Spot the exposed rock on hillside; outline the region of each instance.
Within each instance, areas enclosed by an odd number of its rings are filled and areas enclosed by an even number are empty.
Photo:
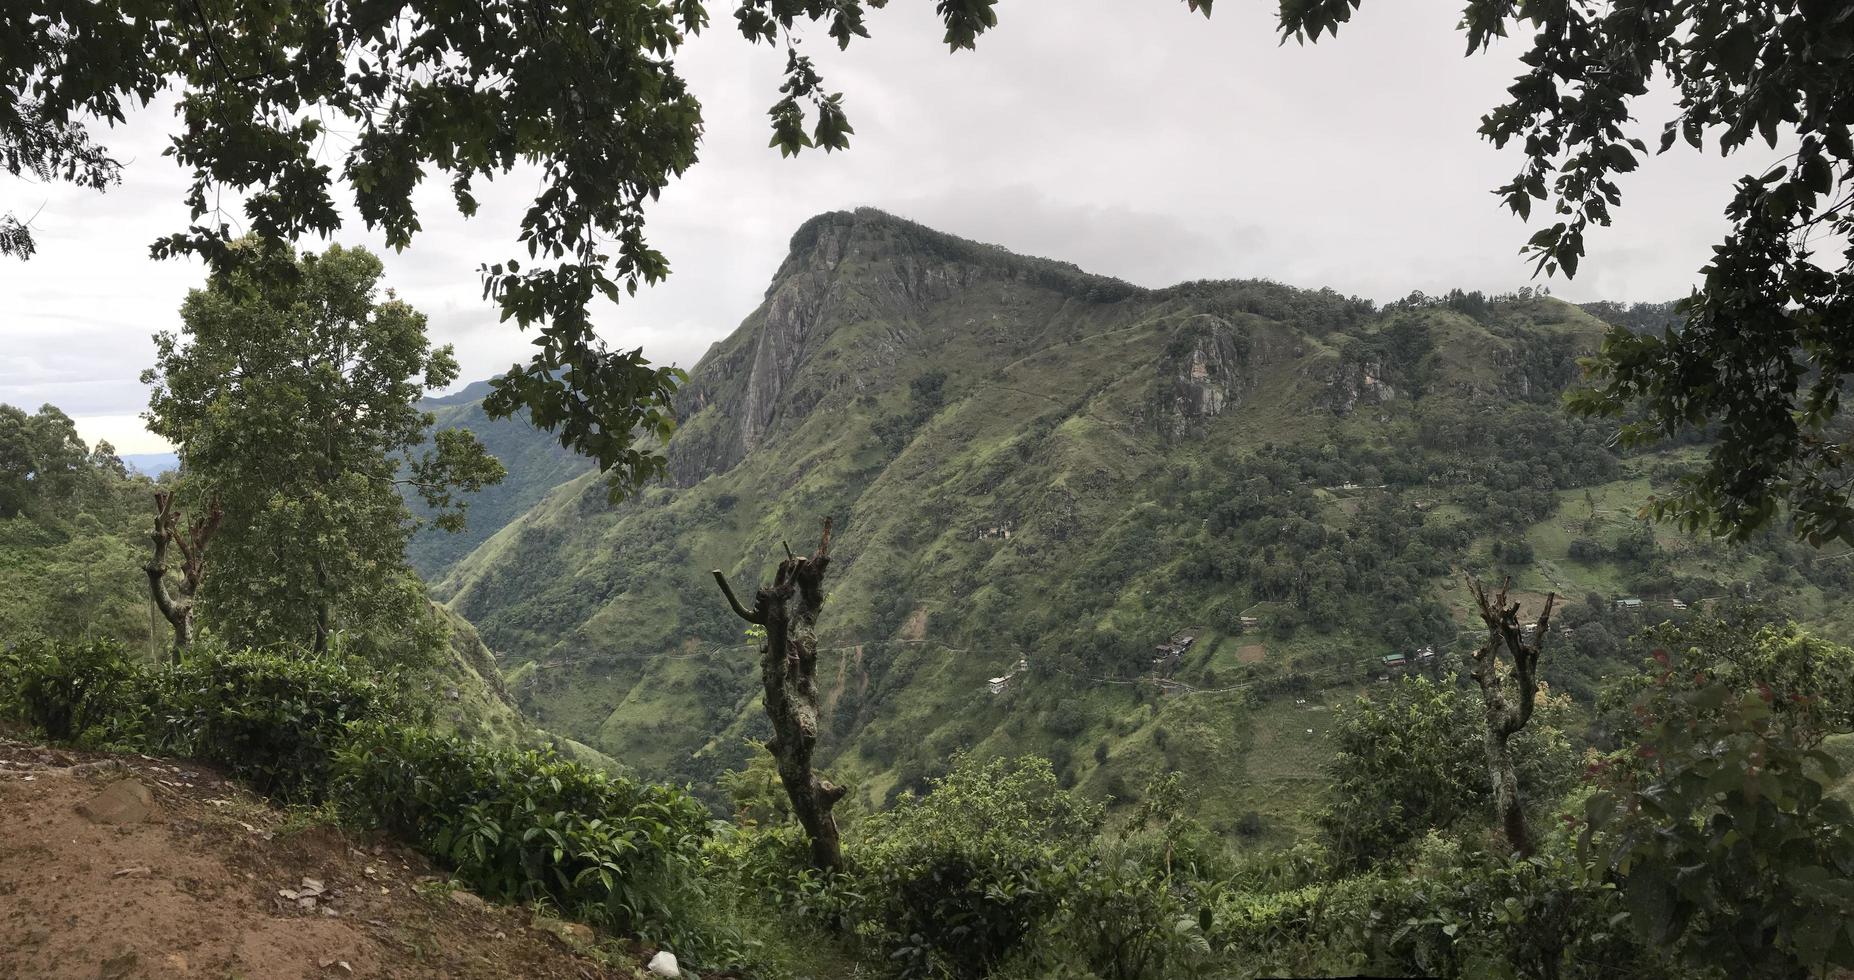
[[[1244,390],[1254,382],[1249,372],[1250,338],[1214,314],[1199,314],[1189,317],[1175,333],[1159,366],[1160,382],[1155,412],[1161,432],[1172,437],[1204,434],[1208,422],[1239,404]]]
[[[1014,291],[1055,286],[1086,295],[1125,297],[1141,291],[1122,282],[1088,275],[1066,264],[1020,256],[939,233],[870,209],[821,215],[800,227],[762,305],[731,337],[712,348],[693,371],[676,404],[684,425],[668,451],[672,483],[684,487],[732,468],[774,432],[797,427],[834,394],[853,396],[889,389],[900,365],[938,342],[923,333],[923,318],[933,319],[933,309],[988,285],[1000,287],[997,295],[1008,308]],[[1025,323],[994,311],[985,321],[968,317],[963,325],[984,331],[1021,329]]]

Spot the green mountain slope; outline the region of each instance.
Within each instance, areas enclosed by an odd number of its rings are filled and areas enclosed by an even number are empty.
[[[824,515],[839,527],[820,641],[829,659],[827,765],[870,807],[940,771],[956,751],[1047,754],[1067,781],[1124,803],[1167,768],[1190,773],[1213,825],[1284,840],[1315,806],[1328,706],[1384,672],[1384,655],[1457,645],[1465,624],[1460,575],[1516,573],[1522,585],[1574,595],[1594,636],[1627,632],[1608,599],[1636,590],[1662,603],[1717,594],[1777,563],[1764,546],[1691,556],[1635,539],[1613,511],[1641,501],[1661,462],[1616,457],[1602,428],[1564,419],[1556,400],[1604,326],[1587,312],[1542,296],[1460,297],[1375,310],[1367,302],[1265,282],[1200,282],[1154,291],[958,239],[867,209],[819,216],[801,228],[761,307],[699,362],[682,394],[668,482],[614,507],[590,473],[559,486],[449,569],[433,590],[505,655],[510,691],[542,724],[580,739],[645,772],[687,778],[709,792],[716,773],[741,766],[765,733],[752,646],[708,579],[715,567],[749,590],[789,545],[807,548]],[[1567,642],[1552,664],[1562,684],[1587,690],[1615,645]],[[1589,490],[1603,511],[1567,532],[1558,527]],[[1175,660],[1154,649],[1183,630],[1197,637]],[[1568,556],[1572,533],[1596,547]],[[1022,659],[1025,671],[990,689]]]
[[[54,479],[30,481],[10,513],[0,513],[0,650],[35,641],[83,642],[109,639],[153,660],[169,656],[170,626],[153,609],[143,565],[149,560],[155,482],[131,471],[102,446],[95,453],[74,440],[72,465]],[[449,633],[448,650],[433,663],[419,666],[406,681],[432,705],[432,723],[440,730],[474,740],[521,746],[551,745],[569,757],[614,771],[623,769],[614,760],[579,743],[538,728],[523,715],[505,686],[495,657],[468,621],[438,606]],[[545,458],[544,449],[507,439],[519,458]]]
[[[508,475],[500,484],[485,488],[469,498],[466,528],[457,532],[446,532],[427,525],[416,532],[407,547],[407,560],[426,580],[434,580],[446,573],[452,564],[537,503],[550,489],[594,469],[589,461],[565,449],[520,418],[491,420],[482,409],[482,400],[488,393],[487,382],[477,382],[452,395],[426,400],[420,407],[436,416],[435,430],[458,428],[471,430],[504,465]],[[423,516],[423,507],[415,493],[404,494],[414,512]]]

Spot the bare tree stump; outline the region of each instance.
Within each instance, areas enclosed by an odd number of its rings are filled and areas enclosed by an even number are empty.
[[[715,579],[734,612],[748,623],[763,626],[766,635],[760,649],[765,708],[775,733],[766,744],[795,813],[810,839],[812,864],[823,871],[842,867],[841,843],[831,809],[846,791],[813,772],[811,762],[819,731],[819,700],[816,679],[816,622],[824,597],[821,585],[830,561],[831,519],[825,518],[818,548],[811,556],[789,555],[777,568],[772,586],[757,589],[751,610],[740,604],[721,569],[712,571]]]
[[[1549,594],[1537,623],[1533,640],[1526,642],[1519,618],[1519,603],[1507,601],[1511,582],[1509,577],[1491,598],[1479,581],[1467,581],[1488,631],[1488,639],[1472,655],[1471,677],[1479,684],[1483,695],[1486,728],[1484,742],[1499,821],[1509,844],[1522,857],[1531,857],[1533,848],[1509,740],[1524,728],[1533,714],[1538,686],[1537,667],[1557,595]],[[1499,668],[1499,653],[1504,648],[1514,661],[1511,676],[1504,676]]]

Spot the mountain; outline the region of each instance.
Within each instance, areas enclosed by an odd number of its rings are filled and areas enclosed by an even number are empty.
[[[760,307],[700,360],[678,398],[679,429],[667,449],[670,479],[616,505],[589,471],[560,482],[436,578],[433,591],[502,654],[510,694],[539,721],[647,773],[686,779],[714,799],[716,774],[745,765],[769,730],[758,706],[755,650],[708,575],[722,568],[740,591],[757,587],[786,548],[809,550],[822,517],[837,524],[820,639],[829,729],[819,759],[870,808],[944,770],[955,753],[1048,755],[1066,783],[1123,804],[1168,769],[1189,775],[1205,819],[1227,832],[1287,841],[1317,807],[1330,705],[1390,671],[1443,668],[1471,635],[1460,576],[1513,574],[1531,612],[1549,588],[1576,599],[1561,621],[1578,625],[1548,661],[1553,683],[1586,694],[1616,658],[1632,619],[1754,586],[1810,615],[1827,609],[1813,570],[1792,579],[1778,545],[1704,546],[1635,523],[1634,510],[1695,448],[1622,459],[1606,426],[1566,418],[1557,401],[1606,325],[1581,309],[1526,290],[1501,298],[1459,293],[1389,306],[1262,281],[1195,282],[1153,290],[949,236],[873,210],[821,215],[800,228]],[[519,478],[527,495],[559,469]]]
[[[173,452],[159,453],[123,454],[118,457],[132,472],[153,478],[158,478],[163,474],[178,468],[178,455]]]
[[[448,396],[427,399],[419,406],[435,416],[435,429],[462,428],[473,432],[503,464],[508,473],[503,482],[471,496],[465,529],[450,533],[428,525],[416,531],[406,550],[409,562],[427,580],[442,578],[452,564],[532,507],[553,487],[593,471],[592,464],[519,418],[491,420],[483,410],[481,401],[489,392],[488,383],[477,381]],[[416,495],[406,492],[407,504],[422,517],[425,510]]]

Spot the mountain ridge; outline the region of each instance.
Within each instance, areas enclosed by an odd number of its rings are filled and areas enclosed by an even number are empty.
[[[867,210],[824,214],[805,223],[760,306],[698,362],[678,397],[668,479],[614,505],[590,471],[560,483],[443,572],[433,592],[502,654],[512,696],[544,726],[584,741],[645,773],[689,781],[719,805],[718,773],[745,766],[763,736],[751,645],[708,577],[718,567],[743,591],[831,515],[838,522],[821,630],[827,730],[818,758],[857,789],[853,805],[871,808],[943,771],[954,753],[1048,755],[1066,783],[1126,804],[1150,775],[1172,769],[1193,775],[1219,830],[1255,825],[1282,841],[1315,809],[1325,721],[1281,694],[1325,704],[1377,676],[1386,652],[1452,647],[1465,621],[1459,575],[1515,575],[1526,594],[1661,594],[1750,573],[1745,554],[1697,552],[1674,573],[1569,557],[1561,510],[1582,500],[1641,499],[1662,460],[1617,457],[1601,424],[1566,418],[1556,401],[1607,326],[1586,311],[1528,290],[1492,299],[1472,293],[1389,305],[1262,281],[1193,282],[1149,290],[1047,260],[1027,259]],[[1595,646],[1553,660],[1554,682],[1587,688],[1605,668]],[[1577,531],[1606,548],[1638,527],[1593,505]],[[1188,654],[1158,667],[1153,648],[1190,626],[1202,629]],[[1027,658],[1029,669],[993,693],[987,684]]]

